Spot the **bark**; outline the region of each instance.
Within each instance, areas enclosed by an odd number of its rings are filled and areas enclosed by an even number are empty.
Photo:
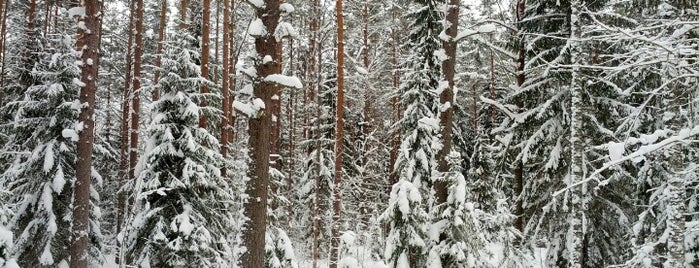
[[[129,31],[127,45],[125,69],[125,81],[123,97],[120,133],[120,161],[117,179],[119,188],[123,187],[123,183],[127,176],[129,164],[129,155],[128,151],[129,145],[129,118],[131,106],[131,78],[133,39],[133,31]],[[119,233],[122,229],[126,212],[126,196],[122,193],[117,193],[117,233]],[[134,8],[136,0],[131,0],[129,6],[130,14],[134,14]],[[128,29],[133,29],[134,25],[134,16],[130,16],[129,22],[130,28]],[[117,257],[117,263],[121,258]]]
[[[330,268],[337,268],[339,259],[341,213],[342,191],[341,182],[342,184],[342,167],[344,136],[344,43],[344,20],[343,5],[342,0],[336,0],[337,34],[337,101],[336,118],[335,163],[333,193],[332,199],[333,201],[333,219],[331,231],[331,239]]]
[[[22,57],[22,68],[23,69],[19,70],[20,74],[19,79],[20,79],[19,84],[25,89],[29,87],[31,83],[31,70],[33,67],[35,59],[34,58],[32,49],[36,48],[35,39],[34,33],[36,25],[36,11],[37,5],[36,0],[31,0],[28,4],[25,18],[26,20],[25,36],[27,44],[25,44],[26,48],[23,50]]]
[[[156,48],[156,52],[155,71],[153,84],[156,85],[158,84],[160,78],[161,72],[160,68],[162,67],[162,59],[163,47],[165,39],[166,21],[167,16],[168,0],[162,0],[161,5],[161,9],[159,15],[158,41]],[[155,101],[160,98],[160,93],[157,87],[154,87],[152,91],[152,100]]]
[[[135,179],[135,169],[137,164],[138,158],[139,127],[140,117],[141,74],[143,43],[143,24],[144,4],[144,0],[136,0],[135,6],[134,31],[134,56],[133,63],[132,100],[130,138],[129,161],[129,172],[128,179],[131,180]]]
[[[5,3],[2,9],[2,21],[0,27],[0,55],[1,53],[0,62],[0,88],[4,88],[5,68],[5,56],[6,48],[5,44],[6,36],[6,25],[8,11],[11,3],[11,0],[4,1],[0,0],[0,4]],[[4,98],[3,91],[0,90],[0,106],[2,106]]]
[[[224,159],[228,157],[229,132],[230,122],[229,120],[231,112],[231,103],[229,89],[230,52],[229,48],[231,35],[229,24],[230,24],[230,1],[224,0],[223,7],[223,22],[222,67],[222,114],[223,112],[221,127],[221,153]],[[226,171],[225,166],[222,170],[222,174],[225,175]]]
[[[247,249],[241,259],[243,268],[255,268],[264,267],[266,220],[268,197],[270,149],[270,138],[272,113],[268,110],[262,110],[258,115],[250,117],[248,122],[249,144],[250,149],[248,154],[251,161],[248,174],[250,180],[247,186],[246,193],[249,197],[244,206],[244,214],[249,220],[243,233],[244,245]],[[271,34],[264,35],[255,37],[255,47],[257,55],[260,59],[268,55],[274,60],[265,64],[260,63],[256,66],[258,77],[263,78],[269,75],[278,73],[280,59],[277,52],[278,47],[276,38]],[[274,33],[280,19],[279,0],[266,0],[263,8],[257,8],[256,12],[257,18],[261,20],[268,33]],[[265,103],[265,107],[271,107],[271,101],[276,85],[268,82],[259,81],[254,85],[253,96],[260,99]]]
[[[570,138],[572,150],[571,155],[570,183],[573,184],[583,180],[584,153],[583,134],[583,121],[582,84],[579,65],[580,64],[581,44],[578,40],[580,33],[580,23],[579,19],[571,19],[571,28],[570,39],[572,43],[570,53],[571,62],[573,66],[571,70],[571,128]],[[584,267],[582,252],[583,252],[584,226],[585,221],[584,194],[584,185],[572,187],[570,194],[571,202],[568,215],[570,241],[566,244],[569,255],[568,260],[568,267],[573,268],[579,268]],[[570,2],[572,18],[579,17],[579,1],[573,0]]]
[[[315,94],[319,89],[319,70],[317,62],[321,61],[322,54],[320,52],[319,45],[317,41],[319,33],[318,21],[319,13],[319,0],[313,0],[311,8],[311,19],[309,25],[310,34],[309,43],[309,52],[307,73],[308,87],[304,102],[306,107],[309,107],[313,100],[317,98],[316,103],[316,134],[311,130],[309,113],[305,113],[304,118],[304,136],[307,140],[311,140],[314,136],[318,136],[316,142],[317,170],[315,180],[314,199],[312,217],[313,226],[312,229],[312,267],[317,268],[320,257],[320,250],[321,218],[322,212],[320,202],[322,197],[321,188],[320,151],[321,153],[320,131],[321,121],[320,94]],[[308,146],[307,150],[307,154],[311,154],[313,150],[313,146]]]
[[[77,268],[88,268],[88,262],[90,191],[92,164],[92,155],[94,135],[94,119],[95,96],[97,88],[97,84],[99,48],[99,17],[101,5],[99,1],[92,1],[82,0],[82,4],[85,8],[85,16],[83,20],[86,28],[79,28],[77,47],[82,49],[82,76],[81,80],[84,85],[80,92],[80,101],[83,105],[78,120],[85,126],[79,133],[79,139],[77,145],[76,178],[73,204],[73,225],[71,241],[71,250],[70,267]]]
[[[208,94],[209,92],[208,82],[209,78],[209,68],[210,46],[210,30],[211,4],[210,0],[203,0],[203,16],[202,20],[201,53],[201,75],[207,82],[203,83],[199,90],[203,94]],[[206,128],[208,124],[206,113],[200,115],[199,127]],[[208,106],[207,101],[203,99],[200,105],[202,108]]]
[[[454,93],[453,91],[454,85],[456,49],[457,45],[455,38],[457,34],[458,19],[459,13],[459,0],[450,0],[446,13],[445,33],[449,37],[448,40],[442,40],[442,46],[447,57],[442,63],[443,80],[449,85],[440,92],[440,130],[442,147],[437,154],[437,167],[439,172],[449,172],[449,166],[447,157],[452,149],[453,121],[453,108]],[[448,191],[446,182],[442,180],[436,180],[434,184],[435,192],[438,204],[444,204],[447,200]]]

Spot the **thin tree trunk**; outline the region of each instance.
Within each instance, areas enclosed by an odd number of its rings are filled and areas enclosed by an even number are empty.
[[[521,158],[515,162],[514,179],[514,198],[515,202],[514,209],[514,214],[518,217],[516,217],[514,225],[520,232],[524,231],[525,216],[524,214],[522,193],[524,185],[523,174],[523,164]],[[525,41],[524,36],[520,31],[518,34],[519,44],[518,51],[517,68],[516,79],[518,87],[521,88],[525,81],[525,56],[526,58]],[[518,0],[517,5],[517,20],[520,24],[524,17],[524,13],[526,5],[526,0]]]
[[[201,45],[201,75],[207,82],[203,83],[199,90],[203,94],[208,94],[209,92],[208,79],[209,81],[209,68],[210,46],[210,28],[211,4],[210,0],[203,0],[202,28]],[[199,127],[206,128],[208,124],[206,114],[201,114],[200,116]],[[208,106],[207,101],[203,99],[200,105],[202,108]]]
[[[131,77],[133,42],[133,31],[129,30],[128,36],[126,56],[125,71],[124,91],[122,107],[122,120],[120,130],[120,161],[117,179],[119,188],[123,187],[123,182],[127,178],[129,163],[129,155],[128,151],[129,145],[129,118],[131,106]],[[124,193],[117,193],[117,233],[121,232],[125,217],[126,211],[126,197]],[[135,0],[131,0],[129,6],[130,14],[134,14],[134,10]],[[130,27],[129,29],[133,29],[134,21],[134,17],[130,15],[129,23]],[[117,254],[116,260],[118,264],[121,258],[120,254]],[[119,245],[116,250],[119,250]]]
[[[571,156],[570,179],[569,183],[574,184],[583,180],[583,175],[584,157],[583,153],[584,147],[583,142],[583,123],[582,82],[580,78],[580,66],[581,41],[579,41],[580,33],[580,21],[578,20],[580,13],[580,3],[576,0],[570,2],[572,18],[570,31],[570,39],[572,43],[570,51],[571,62],[573,66],[571,70],[571,83],[570,87],[571,95],[571,114],[570,139],[572,151]],[[570,240],[566,247],[569,254],[568,261],[568,268],[579,268],[584,267],[582,252],[583,248],[585,213],[583,202],[584,194],[584,185],[573,187],[570,191],[571,204],[569,207],[568,216]]]
[[[166,23],[168,4],[168,0],[162,0],[161,5],[161,9],[159,15],[158,41],[156,49],[156,54],[155,71],[153,84],[157,85],[159,81],[161,75],[162,59],[163,48],[165,37]],[[154,87],[152,90],[152,100],[155,101],[160,98],[160,93],[158,88]]]
[[[439,172],[449,172],[449,166],[447,157],[452,149],[453,121],[454,81],[456,60],[456,52],[457,44],[455,40],[457,33],[460,0],[450,0],[449,5],[446,11],[445,24],[445,32],[449,40],[442,40],[442,46],[448,58],[442,62],[442,67],[443,79],[449,85],[440,92],[440,102],[441,106],[440,111],[440,129],[442,147],[437,154],[437,167]],[[436,180],[434,186],[436,193],[437,203],[442,204],[447,201],[448,189],[445,181],[441,180]]]
[[[242,236],[246,250],[241,259],[243,268],[255,268],[264,267],[265,251],[266,216],[267,212],[268,196],[270,148],[270,137],[272,113],[268,110],[249,118],[249,157],[251,161],[248,174],[250,179],[246,188],[246,193],[249,197],[244,206],[244,214],[249,219]],[[277,52],[278,47],[276,38],[271,34],[255,36],[255,46],[258,57],[262,58],[268,55],[273,57],[273,61],[265,64],[257,64],[257,72],[260,78],[264,78],[272,74],[277,74],[279,69],[278,65],[281,61]],[[279,0],[265,0],[263,8],[257,8],[256,12],[257,18],[261,20],[268,33],[274,33],[280,19]],[[255,85],[253,92],[254,97],[262,100],[266,107],[271,107],[271,101],[276,85],[268,82],[263,81]]]
[[[90,200],[90,189],[92,173],[92,155],[94,135],[94,113],[97,84],[99,48],[99,17],[101,5],[99,1],[92,1],[82,0],[82,4],[85,8],[85,15],[83,19],[85,27],[79,27],[77,47],[82,49],[81,59],[83,63],[81,80],[84,85],[80,93],[80,102],[83,103],[78,120],[83,124],[83,128],[79,133],[79,139],[77,145],[76,178],[73,203],[73,225],[70,252],[70,266],[74,268],[88,268],[89,222]]]
[[[128,178],[131,182],[135,177],[135,171],[138,159],[139,126],[140,120],[140,100],[141,90],[140,86],[141,82],[141,76],[143,36],[143,24],[144,2],[143,0],[136,0],[135,7],[134,30],[134,56],[133,63],[132,100],[130,138],[129,161],[129,171]]]
[[[235,22],[237,18],[235,10],[236,10],[236,0],[230,0],[230,8],[229,23],[227,27],[229,28],[229,40],[228,38],[229,46],[229,51],[228,78],[227,76],[229,87],[229,108],[228,122],[229,126],[228,133],[228,140],[229,144],[237,140],[237,135],[235,124],[237,123],[235,120],[235,112],[232,107],[232,104],[235,99],[235,95],[231,93],[235,91],[236,82],[235,75],[235,66],[237,61],[237,57],[235,43]]]
[[[6,25],[8,11],[12,0],[6,0],[4,1],[0,0],[0,2],[6,3],[2,9],[2,19],[0,33],[0,51],[1,55],[0,60],[0,88],[4,88],[5,68],[5,60],[6,48],[5,44],[6,36]],[[0,90],[0,107],[2,106],[4,98],[3,90]]]
[[[228,149],[230,129],[231,102],[229,90],[229,83],[230,79],[229,75],[230,65],[230,52],[229,48],[231,36],[230,33],[230,1],[224,0],[223,7],[223,21],[222,68],[222,109],[221,138],[220,142],[221,144],[221,153],[224,158],[227,158],[228,154]],[[222,170],[222,174],[226,175],[226,169],[225,166]]]
[[[333,219],[331,231],[331,239],[330,268],[337,268],[339,259],[341,212],[342,192],[341,188],[342,178],[342,167],[344,136],[344,56],[344,20],[343,5],[342,0],[336,0],[337,24],[337,100],[335,154],[335,163],[333,193]]]
[[[304,106],[309,107],[315,98],[316,106],[316,133],[313,133],[309,113],[304,113],[304,136],[307,140],[311,140],[315,136],[319,137],[316,141],[316,158],[317,170],[315,179],[314,198],[312,217],[312,221],[313,225],[312,230],[312,268],[318,268],[318,262],[320,258],[320,251],[321,217],[322,213],[320,203],[322,195],[321,192],[321,165],[320,161],[321,145],[320,138],[321,116],[320,103],[319,80],[321,54],[317,40],[319,33],[318,20],[320,8],[319,0],[313,0],[311,6],[311,19],[309,25],[310,34],[309,43],[309,51],[307,75],[308,85],[307,93],[304,100]],[[313,151],[312,146],[308,146],[307,153],[309,156]]]
[[[398,182],[398,175],[394,171],[400,144],[400,140],[399,131],[391,131],[390,138],[391,136],[390,143],[391,141],[389,156],[389,187],[387,187],[387,193],[390,193],[392,185]],[[398,36],[395,27],[391,27],[392,43],[392,53],[391,57],[393,72],[392,70],[393,75],[392,84],[394,90],[398,90],[400,79],[398,57]],[[395,124],[400,120],[400,106],[398,96],[394,95],[391,100],[392,114],[392,123]],[[391,12],[392,20],[394,25],[397,23],[395,11],[393,8]]]

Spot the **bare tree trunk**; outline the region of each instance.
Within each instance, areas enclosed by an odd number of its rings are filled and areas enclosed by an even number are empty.
[[[570,29],[570,38],[572,44],[570,46],[570,58],[572,67],[571,72],[571,83],[570,87],[571,95],[571,121],[570,132],[571,152],[570,183],[575,184],[583,180],[584,159],[583,120],[583,98],[582,89],[583,83],[580,77],[580,67],[581,61],[582,43],[579,39],[581,33],[580,10],[581,4],[576,0],[570,2],[572,18]],[[569,194],[571,199],[568,213],[569,231],[569,242],[565,244],[568,255],[568,268],[579,268],[584,267],[583,244],[584,236],[586,211],[584,203],[585,187],[584,183],[583,185],[572,187]]]
[[[263,110],[257,115],[249,118],[249,157],[251,161],[248,174],[249,180],[246,191],[249,197],[244,206],[244,214],[248,219],[243,236],[244,245],[247,249],[242,258],[242,268],[255,268],[264,267],[266,220],[268,197],[270,146],[270,138],[272,113],[268,110]],[[257,73],[263,80],[254,86],[253,95],[263,101],[266,107],[270,107],[276,84],[264,81],[265,77],[272,74],[277,74],[279,69],[278,65],[281,61],[277,52],[278,47],[276,38],[272,34],[277,27],[280,17],[279,0],[264,0],[264,7],[256,7],[257,18],[261,20],[268,33],[254,38],[257,55],[260,59],[266,56],[274,57],[271,62],[257,64]]]
[[[441,140],[442,146],[437,155],[438,172],[449,172],[449,167],[447,157],[452,149],[453,121],[454,82],[456,59],[456,52],[457,44],[455,40],[457,33],[460,0],[450,0],[446,13],[445,33],[449,37],[448,40],[442,40],[442,46],[448,58],[442,62],[442,67],[443,79],[449,84],[440,94],[440,128]],[[447,202],[448,189],[445,181],[441,180],[436,180],[434,184],[438,205]]]
[[[340,245],[341,210],[342,196],[342,190],[341,186],[342,180],[342,167],[344,136],[344,56],[344,20],[343,5],[342,0],[336,0],[337,24],[337,95],[335,151],[335,169],[333,191],[333,219],[331,231],[331,239],[330,268],[337,268],[340,255],[339,249]]]
[[[224,0],[223,7],[223,22],[222,67],[222,110],[221,137],[220,141],[221,145],[221,153],[224,158],[227,158],[228,154],[229,134],[230,126],[231,102],[229,90],[229,86],[230,76],[229,72],[230,68],[230,52],[229,47],[231,38],[230,33],[230,1]],[[226,174],[225,166],[222,170],[222,174]]]
[[[135,170],[138,158],[139,127],[140,115],[140,99],[141,91],[140,84],[143,48],[143,24],[144,2],[143,0],[136,0],[135,13],[134,44],[133,79],[132,86],[133,92],[132,101],[131,118],[129,164],[129,180],[133,180],[135,177]]]
[[[131,76],[133,44],[133,31],[129,30],[125,63],[125,76],[122,109],[122,120],[120,128],[120,161],[117,179],[119,188],[123,187],[123,181],[127,178],[129,163],[129,155],[128,151],[129,145],[129,118],[131,106]],[[117,193],[117,233],[121,232],[126,212],[126,196],[122,193]],[[136,0],[131,0],[129,6],[130,14],[134,14],[134,8]],[[132,30],[134,27],[134,17],[130,15],[129,25]],[[119,253],[117,255],[117,264],[120,260]],[[118,246],[116,250],[120,250]]]
[[[209,68],[210,46],[210,28],[211,4],[210,0],[203,0],[202,28],[201,45],[201,75],[204,79],[208,81],[209,77]],[[200,116],[199,127],[206,128],[208,123],[206,114],[201,114]],[[200,88],[200,92],[203,94],[208,94],[209,92],[208,82],[204,82]],[[207,106],[207,101],[203,99],[200,105],[202,108]]]
[[[313,133],[309,113],[304,113],[304,136],[307,140],[311,140],[314,136],[318,136],[316,143],[317,173],[315,179],[314,199],[312,215],[312,267],[317,268],[320,257],[320,251],[321,217],[322,213],[320,204],[321,196],[320,155],[321,151],[320,134],[321,119],[320,104],[319,79],[321,54],[317,40],[319,33],[319,25],[318,21],[320,6],[319,0],[312,0],[310,21],[309,26],[310,33],[309,46],[308,67],[306,76],[309,81],[304,100],[304,106],[309,107],[312,102],[316,99],[316,133]],[[311,145],[307,149],[307,154],[311,154],[313,150]]]
[[[161,5],[161,9],[159,15],[158,43],[156,49],[156,60],[155,65],[156,69],[155,71],[153,84],[157,85],[159,81],[161,73],[162,62],[162,58],[163,48],[165,37],[166,23],[168,4],[168,0],[162,0]],[[152,88],[152,100],[155,101],[160,98],[160,94],[158,88]]]
[[[4,7],[0,8],[2,11],[2,19],[0,33],[0,55],[1,53],[0,62],[0,88],[4,88],[5,68],[5,58],[6,48],[5,44],[6,36],[6,25],[8,11],[12,0],[0,0],[0,4],[5,3]],[[3,92],[4,91],[0,90],[0,106],[2,106],[4,98]]]
[[[92,1],[82,0],[82,4],[85,8],[85,16],[81,19],[86,27],[79,27],[77,47],[82,49],[82,80],[83,86],[80,92],[81,111],[78,120],[83,124],[83,128],[79,133],[79,139],[77,145],[76,178],[73,204],[73,224],[70,254],[70,266],[74,268],[88,268],[88,246],[90,199],[90,189],[92,173],[92,154],[94,135],[94,112],[97,83],[99,52],[99,40],[100,20],[101,8],[100,1]]]

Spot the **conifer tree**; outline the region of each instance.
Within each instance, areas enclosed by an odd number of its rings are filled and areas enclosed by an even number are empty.
[[[8,125],[12,141],[5,149],[21,152],[14,156],[14,160],[2,177],[13,197],[10,201],[16,209],[10,227],[18,234],[10,256],[16,257],[20,265],[30,267],[41,267],[68,266],[70,240],[72,196],[76,175],[75,166],[77,158],[76,149],[77,133],[82,126],[77,121],[80,106],[78,100],[80,70],[75,63],[75,52],[72,48],[74,43],[70,37],[56,36],[42,52],[38,53],[40,60],[31,74],[34,85],[28,87],[20,100],[9,102],[8,106],[16,107],[13,119]],[[90,263],[101,264],[101,237],[98,220],[101,216],[96,207],[99,198],[95,189],[91,187],[90,218]],[[101,185],[100,178],[93,176],[93,180],[97,180],[96,185]]]
[[[228,211],[232,197],[220,172],[223,162],[219,149],[219,143],[206,129],[198,127],[201,108],[196,104],[206,97],[198,92],[201,83],[206,83],[199,75],[199,68],[193,61],[198,55],[198,51],[192,47],[193,38],[184,28],[177,31],[166,45],[163,60],[163,75],[158,84],[161,94],[160,99],[153,104],[154,117],[148,129],[149,135],[146,151],[140,161],[140,170],[136,184],[136,206],[139,212],[130,222],[126,231],[127,258],[132,265],[154,267],[169,266],[181,266],[195,263],[208,267],[228,267],[230,260],[230,250],[226,241],[231,230],[229,225],[233,220]]]

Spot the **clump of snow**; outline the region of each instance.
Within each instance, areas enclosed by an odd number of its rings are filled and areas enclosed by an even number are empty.
[[[267,31],[265,26],[260,18],[257,18],[251,22],[249,26],[248,33],[250,35],[254,37],[257,37],[262,36],[267,34]]]
[[[623,157],[625,150],[625,143],[621,142],[622,143],[609,142],[607,146],[609,152],[609,156],[611,161],[615,161],[620,159]]]
[[[281,15],[287,15],[294,12],[295,10],[294,6],[292,4],[286,3],[282,3],[281,5],[280,3],[279,9],[281,13]]]
[[[86,14],[85,13],[85,7],[81,6],[77,7],[73,7],[68,10],[68,16],[72,18],[78,16],[82,18],[84,18]]]
[[[269,55],[266,55],[263,57],[262,64],[266,64],[272,62],[273,62],[273,58]]]
[[[263,0],[248,0],[246,1],[254,7],[260,9],[264,8],[266,6]]]
[[[76,131],[72,129],[64,129],[62,132],[62,137],[70,139],[72,141],[77,142],[79,139],[79,137]]]
[[[300,89],[304,88],[301,82],[297,77],[278,74],[272,74],[264,78],[264,81],[274,83],[284,87]]]

